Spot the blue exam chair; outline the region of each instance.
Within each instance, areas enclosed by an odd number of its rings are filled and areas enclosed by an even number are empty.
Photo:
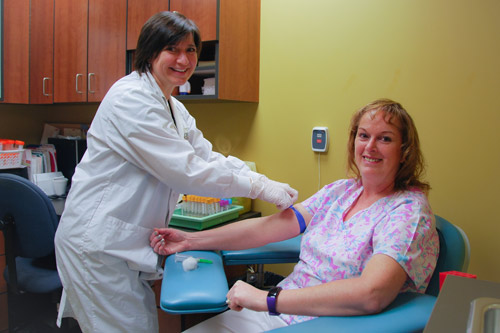
[[[423,330],[433,309],[439,289],[439,273],[447,271],[467,271],[470,255],[470,248],[467,236],[459,227],[455,226],[441,217],[436,215],[436,227],[438,231],[440,242],[440,253],[435,271],[432,277],[426,294],[421,294],[409,292],[398,295],[394,302],[383,311],[375,315],[340,317],[332,316],[318,318],[302,323],[274,330],[271,332],[307,332],[311,331],[320,332],[361,332],[365,331],[376,332],[410,332]],[[272,263],[292,263],[298,261],[301,236],[286,241],[268,244],[259,248],[237,251],[221,251],[222,259],[225,265],[233,265],[250,264],[260,265]],[[200,287],[198,283],[184,285],[183,301],[185,302],[185,313],[192,313],[197,312],[196,296]],[[169,293],[166,289],[170,289],[165,277],[172,280],[177,278],[168,272],[170,268],[166,265],[164,280],[162,286],[162,298],[167,299],[175,297],[175,293]],[[218,275],[216,283],[222,285],[224,293],[222,298],[218,295],[221,308],[226,308],[222,301],[227,293],[227,282]],[[263,277],[256,277],[254,282],[259,283],[263,281]],[[262,269],[258,267],[255,274],[263,274]],[[210,279],[206,275],[198,278]]]

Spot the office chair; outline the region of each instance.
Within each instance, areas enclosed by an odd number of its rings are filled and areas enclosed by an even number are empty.
[[[4,276],[8,286],[8,305],[9,331],[14,332],[22,328],[36,327],[36,331],[44,331],[44,325],[51,325],[55,327],[56,307],[62,287],[56,268],[54,252],[54,238],[59,219],[50,200],[42,190],[25,178],[12,174],[0,174],[0,228],[3,232],[5,243],[6,266]],[[50,323],[40,322],[45,320],[48,316],[52,316],[54,320]]]

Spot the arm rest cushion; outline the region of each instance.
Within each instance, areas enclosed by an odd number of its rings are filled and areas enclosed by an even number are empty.
[[[221,254],[226,265],[257,264],[291,263],[299,262],[301,235],[298,236],[287,240],[268,244],[260,247],[250,249],[242,250],[221,251]]]
[[[421,331],[424,329],[433,309],[436,300],[435,296],[410,292],[399,294],[394,301],[385,310],[380,313],[372,315],[341,317],[321,317],[301,323],[278,329],[272,330],[272,332],[286,333],[299,332],[341,332],[345,333],[370,332],[382,332],[386,333],[395,332],[410,332]]]
[[[220,312],[227,309],[226,300],[226,295],[228,291],[228,285],[220,255],[211,251],[188,251],[182,253],[196,258],[200,258],[212,260],[213,264],[203,263],[198,263],[198,268],[190,271],[184,271],[181,262],[175,262],[174,254],[166,258],[165,264],[164,275],[162,283],[160,299],[160,306],[162,310],[172,314],[204,313],[213,312]]]

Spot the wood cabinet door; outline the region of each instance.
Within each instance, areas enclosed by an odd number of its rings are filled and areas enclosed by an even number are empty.
[[[196,23],[201,33],[202,41],[218,40],[217,31],[217,0],[170,0],[170,11],[177,11]]]
[[[88,71],[87,78],[88,102],[100,102],[114,82],[125,75],[126,67],[126,44],[127,4],[127,0],[89,0],[88,47]]]
[[[30,64],[29,68],[30,76],[30,103],[35,104],[49,104],[53,103],[53,85],[54,83],[53,58],[54,46],[53,48],[54,6],[54,0],[38,0],[36,1],[31,1],[30,38]]]
[[[158,12],[163,11],[169,11],[169,0],[148,0],[146,6],[144,0],[128,0],[127,21],[127,50],[135,50],[137,45],[137,40],[143,25],[150,17]]]
[[[55,0],[54,35],[54,102],[83,102],[87,101],[87,32],[88,0]]]
[[[260,57],[260,0],[220,0],[219,18],[220,22],[219,33],[219,56],[218,99],[254,102],[259,102],[259,79]]]
[[[3,5],[3,44],[2,48],[3,54],[3,103],[29,103],[29,4],[30,0],[4,0]]]

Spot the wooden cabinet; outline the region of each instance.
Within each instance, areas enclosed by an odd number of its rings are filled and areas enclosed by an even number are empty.
[[[4,0],[4,7],[4,61],[3,65],[4,71],[4,103],[39,104],[52,103],[53,65],[53,16],[54,0],[40,0],[36,1],[22,0]]]
[[[125,75],[126,69],[126,0],[39,0],[35,1],[25,0],[4,0],[4,72],[4,103],[39,104],[50,104],[56,102],[97,102],[101,100],[109,88],[116,80]]]
[[[217,39],[217,8],[218,0],[170,0],[170,10],[179,12],[180,13],[192,20],[196,23],[201,33],[202,41],[209,41]]]
[[[179,99],[194,100],[220,100],[258,102],[259,98],[260,28],[260,0],[149,0],[146,6],[142,0],[4,0],[4,32],[3,47],[4,103],[37,104],[75,102],[99,102],[114,82],[127,73],[127,50],[134,50],[140,30],[145,21],[155,13],[164,10],[177,11],[194,20],[200,28],[203,44],[198,66],[190,81],[192,94],[179,96]],[[213,83],[209,87],[206,82]]]
[[[115,82],[126,74],[126,40],[127,4],[126,0],[89,0],[89,21],[88,68],[88,102],[95,102],[101,101],[109,89]]]
[[[29,9],[29,0],[4,0],[3,7],[3,32],[3,44],[2,48],[3,54],[3,83],[4,91],[3,96],[4,98],[3,103],[29,103],[29,18],[30,14]]]
[[[125,75],[126,65],[126,0],[55,0],[54,61],[54,102],[100,102],[107,91],[116,80]]]
[[[219,12],[219,44],[218,67],[218,99],[238,100],[253,102],[258,102],[259,98],[260,45],[260,0],[221,0]]]
[[[147,20],[153,15],[162,11],[177,11],[196,22],[199,28],[202,32],[202,40],[215,40],[217,32],[216,20],[217,10],[217,0],[152,0],[148,1],[148,6],[144,6],[143,0],[128,0],[127,35],[127,50],[135,50],[137,45],[137,41],[142,27]]]
[[[128,0],[127,49],[133,53],[142,26],[147,19],[156,12],[163,10],[178,11],[195,22],[200,29],[202,40],[202,51],[197,69],[190,79],[191,94],[176,96],[182,100],[218,100],[258,102],[259,98],[260,42],[260,0],[170,0],[168,8],[165,1],[153,1],[146,9],[139,0]]]
[[[29,52],[30,56],[29,79],[30,104],[49,104],[53,103],[53,64],[54,66],[53,58],[54,46],[53,42],[54,20],[54,0],[38,0],[36,1],[31,1],[31,6],[30,11],[31,15],[30,22],[30,41]]]
[[[178,10],[174,5],[180,4],[179,10],[195,21],[200,27],[203,40],[202,52],[197,69],[189,81],[191,86],[191,94],[178,96],[179,99],[194,100],[200,100],[209,99],[235,101],[258,102],[259,98],[260,39],[260,0],[171,0],[171,10]],[[208,36],[213,36],[213,24],[200,13],[206,13],[216,19],[215,30],[215,39]],[[201,7],[194,4],[203,2],[205,10],[201,11]],[[213,82],[212,86],[206,84]],[[203,29],[208,30],[206,34]]]
[[[169,11],[169,0],[148,0],[146,7],[144,4],[144,0],[128,0],[127,21],[127,50],[135,50],[136,48],[138,38],[142,27],[147,20],[153,15],[158,12],[163,11]]]

